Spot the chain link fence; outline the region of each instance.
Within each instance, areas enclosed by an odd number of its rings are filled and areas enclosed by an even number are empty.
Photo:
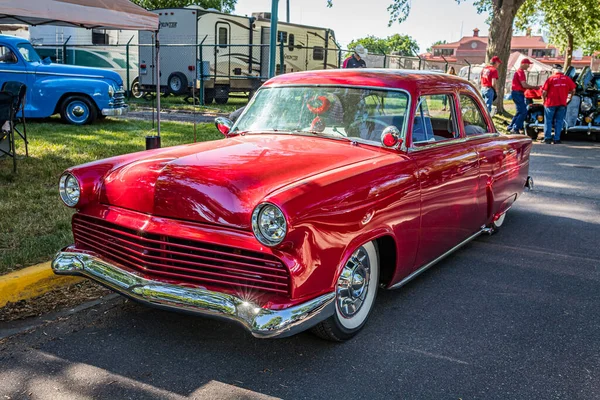
[[[209,104],[214,101],[220,104],[226,103],[230,93],[242,93],[249,96],[267,80],[269,75],[270,53],[269,44],[218,44],[205,40],[198,44],[189,42],[188,38],[181,38],[182,43],[160,43],[161,92],[198,97],[201,104]],[[39,44],[34,46],[42,58],[50,57],[52,62],[113,70],[120,75],[129,94],[141,91],[156,92],[156,76],[154,71],[155,47],[153,43],[98,45],[70,45],[66,42],[61,44]],[[279,42],[275,54],[275,74],[303,71],[341,68],[345,59],[353,54],[353,50],[315,46],[303,46]],[[465,60],[456,62],[432,61],[416,56],[408,56],[393,54],[371,54],[364,57],[368,68],[377,68],[447,72],[451,66],[457,75],[472,82],[478,87],[482,65],[472,64]],[[542,85],[551,73],[547,71],[528,72],[528,82],[533,85]],[[508,71],[506,86],[509,90],[514,71]]]

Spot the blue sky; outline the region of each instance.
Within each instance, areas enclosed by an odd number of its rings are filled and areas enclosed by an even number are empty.
[[[478,15],[474,6],[468,1],[459,5],[455,0],[413,0],[411,14],[406,21],[388,28],[387,24],[389,17],[387,9],[392,0],[368,0],[364,1],[334,0],[334,6],[330,9],[326,7],[326,0],[290,0],[290,8],[291,22],[324,27],[328,27],[334,30],[337,39],[343,47],[353,39],[363,37],[371,34],[383,37],[397,33],[408,34],[417,40],[422,52],[434,42],[438,40],[457,41],[461,36],[461,25],[463,35],[470,35],[475,27],[480,28],[480,35],[487,35],[488,27],[485,22],[487,15]],[[253,12],[271,11],[271,0],[239,0],[234,13],[240,15],[249,15]],[[279,0],[279,9],[280,19],[285,20],[285,8],[286,0]]]

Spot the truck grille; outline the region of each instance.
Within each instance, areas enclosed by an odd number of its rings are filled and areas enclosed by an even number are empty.
[[[114,94],[113,101],[113,107],[119,107],[124,105],[125,103],[125,95],[124,91],[118,91]]]
[[[290,273],[280,260],[271,255],[224,246],[160,235],[150,234],[122,227],[97,218],[76,214],[73,218],[73,232],[76,246],[85,249],[89,249],[109,261],[113,261],[139,272],[147,278],[160,278],[179,284],[205,284],[237,290],[251,290],[290,295]]]

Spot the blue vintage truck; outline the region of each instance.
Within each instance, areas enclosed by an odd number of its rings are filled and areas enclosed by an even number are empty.
[[[47,59],[42,60],[29,42],[22,38],[10,36],[0,35],[0,85],[7,81],[18,81],[24,83],[27,87],[25,114],[26,118],[44,118],[56,114],[60,114],[63,121],[69,123],[79,125],[88,124],[106,116],[119,116],[127,113],[128,107],[125,102],[122,78],[115,72],[101,69],[58,64],[53,64]]]

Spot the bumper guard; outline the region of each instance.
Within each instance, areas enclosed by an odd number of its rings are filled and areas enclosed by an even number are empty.
[[[111,108],[103,108],[101,111],[103,116],[122,116],[128,114],[129,109],[129,105],[124,105],[119,107]]]
[[[146,279],[135,274],[120,266],[116,266],[90,254],[70,251],[61,251],[54,258],[52,262],[53,271],[59,275],[71,275],[88,277],[113,290],[145,304],[161,308],[188,312],[199,315],[222,318],[240,323],[256,338],[267,338],[292,336],[313,326],[334,314],[335,310],[335,292],[328,293],[304,303],[286,309],[276,310],[266,309],[233,295],[208,290],[201,288],[193,288]]]

